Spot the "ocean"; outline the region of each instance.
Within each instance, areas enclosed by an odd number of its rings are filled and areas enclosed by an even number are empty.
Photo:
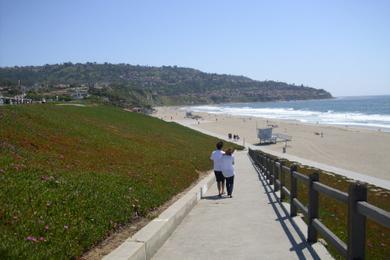
[[[225,114],[237,116],[244,116],[259,117],[271,119],[294,120],[305,123],[351,126],[355,126],[379,129],[386,131],[390,131],[390,95],[384,96],[366,96],[344,97],[338,97],[333,99],[319,100],[290,101],[268,102],[242,103],[233,103],[216,105],[196,106],[188,107],[185,109],[196,112],[203,112],[215,114]]]

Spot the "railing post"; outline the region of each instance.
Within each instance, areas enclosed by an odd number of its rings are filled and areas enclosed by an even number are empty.
[[[313,243],[317,242],[318,236],[317,231],[313,225],[312,223],[314,219],[319,217],[319,195],[318,191],[314,190],[313,186],[314,182],[318,182],[319,180],[319,174],[316,172],[309,175],[309,189],[308,194],[309,198],[308,209],[308,229],[307,242],[312,243]]]
[[[275,175],[274,168],[275,170],[274,166],[275,162],[273,159],[270,159],[270,179],[271,185],[274,185],[273,188],[275,191]]]
[[[258,167],[259,166],[260,168],[261,162],[260,157],[258,153],[253,152],[255,159],[255,161]]]
[[[264,155],[261,155],[261,172],[263,175],[264,177],[265,175],[265,159]]]
[[[261,170],[263,174],[263,170],[264,164],[263,155],[260,155],[261,169]]]
[[[280,188],[276,181],[277,180],[281,181],[280,180],[280,179],[279,175],[280,176],[279,172],[280,168],[277,167],[277,164],[278,160],[277,160],[275,161],[274,162],[274,175],[275,179],[274,184],[274,190],[276,193],[279,189]]]
[[[280,176],[280,180],[281,184],[280,189],[280,198],[281,202],[285,199],[285,195],[283,191],[283,187],[285,186],[285,175],[283,171],[283,164],[284,163],[280,162],[280,167],[279,165],[280,172],[279,170]]]
[[[269,178],[269,159],[270,158],[266,157],[266,169],[265,173],[266,171],[266,176],[267,184],[269,184],[268,180]]]
[[[259,155],[257,155],[258,162],[258,166],[261,171],[262,164],[261,163],[261,156]]]
[[[290,216],[293,217],[297,216],[297,208],[294,204],[293,201],[297,196],[297,181],[293,174],[294,171],[297,171],[297,167],[296,165],[292,165],[290,168],[290,182],[291,186],[290,195]]]
[[[363,183],[357,182],[350,184],[348,192],[348,241],[347,245],[348,251],[348,255],[347,259],[365,259],[365,249],[366,227],[366,217],[358,212],[357,207],[357,201],[367,201],[367,186]]]

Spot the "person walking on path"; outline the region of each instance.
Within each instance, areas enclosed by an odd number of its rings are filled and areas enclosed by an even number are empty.
[[[234,166],[234,158],[233,154],[234,150],[230,148],[225,151],[225,153],[222,158],[222,172],[224,176],[226,181],[226,186],[227,194],[231,199],[232,197],[233,188],[234,182],[234,178],[235,174],[233,164]]]
[[[216,150],[212,152],[210,159],[213,161],[214,165],[214,171],[216,179],[219,194],[217,195],[220,197],[224,194],[224,190],[225,180],[224,176],[222,172],[222,157],[224,156],[224,152],[222,151],[223,143],[224,142],[220,141],[216,144]]]

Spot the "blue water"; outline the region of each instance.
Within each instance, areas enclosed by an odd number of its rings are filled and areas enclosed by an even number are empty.
[[[381,128],[385,130],[390,130],[390,95],[384,96],[371,96],[349,97],[341,97],[333,99],[323,100],[291,101],[269,102],[243,103],[235,103],[209,106],[195,106],[186,109],[196,112],[204,112],[218,114],[227,114],[239,116],[249,116],[273,119],[278,119],[295,120],[306,123],[312,123],[336,125],[358,126],[374,128]]]

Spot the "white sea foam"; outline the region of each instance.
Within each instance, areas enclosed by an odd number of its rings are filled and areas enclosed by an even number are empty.
[[[337,125],[362,126],[366,127],[385,128],[390,129],[390,115],[372,114],[355,113],[347,112],[349,113],[334,112],[332,109],[325,112],[305,110],[296,110],[292,108],[252,108],[247,106],[245,107],[213,106],[192,106],[185,109],[196,112],[204,112],[214,114],[226,114],[236,116],[242,116],[259,117],[272,119],[295,120],[306,123],[313,123]]]

